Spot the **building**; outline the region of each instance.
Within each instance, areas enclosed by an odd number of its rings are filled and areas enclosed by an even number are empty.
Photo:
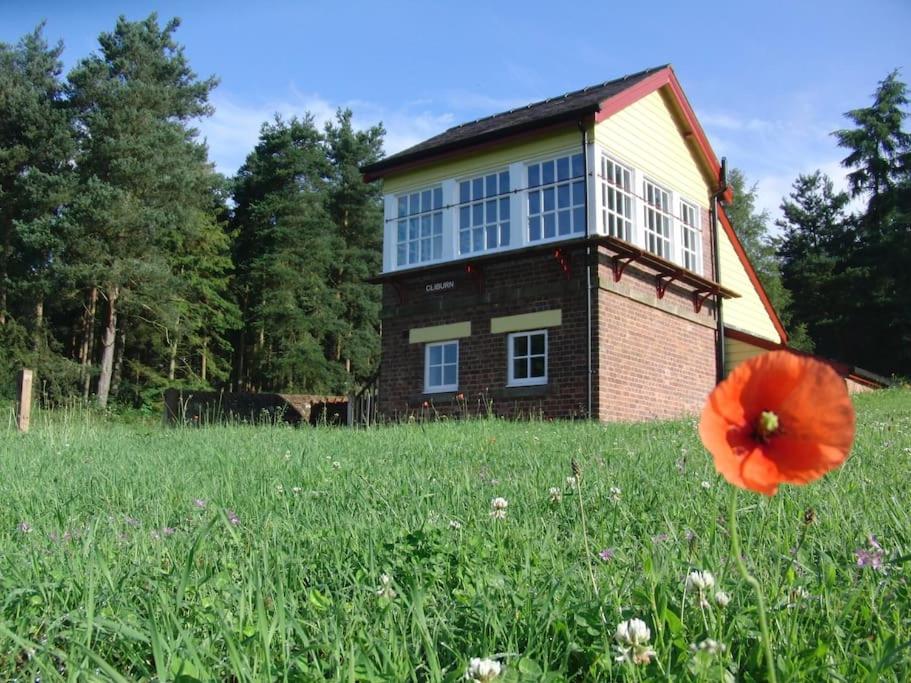
[[[673,417],[696,412],[717,380],[739,359],[786,344],[788,338],[724,212],[724,204],[731,200],[722,169],[670,66],[661,66],[462,125],[364,168],[365,181],[384,179],[383,272],[373,279],[382,286],[382,356],[379,380],[379,413],[390,419],[428,408],[445,414],[482,403],[499,414],[595,418],[608,421]]]

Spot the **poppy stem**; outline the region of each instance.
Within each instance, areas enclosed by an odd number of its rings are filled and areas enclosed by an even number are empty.
[[[736,517],[737,507],[737,487],[731,487],[729,531],[731,538],[731,551],[743,579],[753,587],[756,596],[762,641],[768,673],[768,682],[777,683],[777,678],[768,626],[764,599],[761,587],[757,579],[749,573],[743,559],[738,534]]]

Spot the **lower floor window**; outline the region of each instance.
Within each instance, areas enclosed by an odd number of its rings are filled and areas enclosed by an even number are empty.
[[[509,361],[508,384],[513,386],[547,384],[547,330],[542,330],[528,332],[514,333],[508,336],[508,351]]]
[[[433,392],[456,391],[458,386],[459,341],[454,341],[443,342],[427,344],[425,348],[425,392]]]

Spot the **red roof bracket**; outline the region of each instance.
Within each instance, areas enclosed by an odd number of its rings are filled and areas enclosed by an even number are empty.
[[[565,279],[568,280],[571,278],[572,270],[569,256],[563,249],[558,247],[554,252],[554,257],[558,263]]]
[[[681,275],[680,271],[675,271],[671,273],[660,273],[656,275],[656,290],[658,299],[663,299],[669,285]]]
[[[692,299],[694,312],[698,314],[709,297],[718,294],[718,290],[707,289],[709,290],[697,290],[692,293]]]
[[[638,255],[630,255],[621,257],[619,254],[612,257],[612,268],[614,280],[615,282],[619,282],[622,277],[624,271],[627,266],[638,258]]]
[[[483,293],[484,289],[484,273],[482,268],[475,264],[468,263],[465,267],[465,271],[468,275],[475,283],[479,295]]]

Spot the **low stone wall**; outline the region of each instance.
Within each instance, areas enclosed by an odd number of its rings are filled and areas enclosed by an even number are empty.
[[[166,424],[200,425],[233,422],[257,424],[268,424],[285,423],[293,425],[307,424],[314,425],[325,423],[343,425],[347,424],[348,401],[347,397],[297,394],[227,392],[210,392],[170,389],[164,395],[164,420]]]

